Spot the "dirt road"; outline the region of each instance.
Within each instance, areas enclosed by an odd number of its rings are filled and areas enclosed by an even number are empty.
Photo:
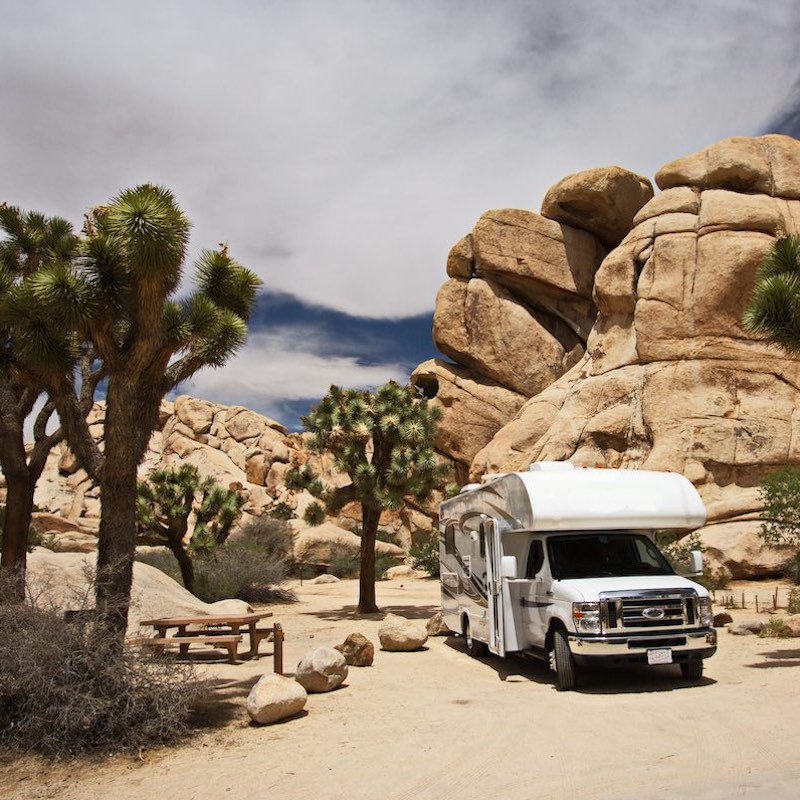
[[[514,798],[696,798],[793,798],[800,794],[800,691],[800,643],[735,636],[722,632],[718,654],[707,663],[706,676],[697,686],[682,681],[676,667],[600,671],[586,676],[578,693],[556,693],[545,665],[520,659],[471,660],[457,640],[432,639],[426,652],[377,654],[373,668],[351,668],[346,686],[330,694],[309,696],[306,715],[275,726],[259,728],[246,724],[242,702],[254,680],[271,665],[268,661],[203,668],[215,679],[221,725],[179,748],[101,763],[46,766],[37,760],[0,768],[0,796],[8,798],[62,798],[66,800],[141,800],[152,797],[187,800],[283,798],[289,800],[340,798],[438,800],[493,797]],[[337,644],[351,631],[361,631],[377,642],[378,620],[352,619],[356,585],[348,582],[299,589],[300,603],[275,609],[287,633],[287,670],[312,646]],[[406,616],[428,618],[438,607],[438,584],[432,581],[378,584],[379,604]]]

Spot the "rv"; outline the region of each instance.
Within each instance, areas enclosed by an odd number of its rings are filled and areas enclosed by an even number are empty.
[[[472,656],[530,654],[549,662],[559,690],[575,689],[579,669],[593,665],[678,664],[685,679],[698,680],[703,674],[703,661],[717,651],[711,600],[705,588],[677,574],[655,543],[655,531],[699,528],[706,520],[705,506],[693,485],[682,475],[639,470],[583,469],[566,462],[539,462],[522,472],[485,476],[483,483],[465,486],[459,495],[440,504],[440,565],[442,609],[445,622],[465,640],[467,650]],[[702,554],[693,551],[689,573],[702,573]]]

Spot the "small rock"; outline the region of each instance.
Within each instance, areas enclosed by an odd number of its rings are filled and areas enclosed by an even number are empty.
[[[446,636],[453,635],[454,632],[447,626],[443,619],[443,615],[441,611],[439,611],[427,621],[426,628],[429,636]]]
[[[333,575],[329,574],[322,574],[309,581],[309,583],[317,585],[322,584],[330,584],[339,582],[341,580],[339,578]]]
[[[718,628],[724,627],[724,626],[733,622],[733,618],[729,613],[725,612],[721,612],[714,615],[713,620],[713,627]]]
[[[296,669],[295,680],[304,687],[307,692],[316,693],[327,692],[339,687],[347,677],[348,669],[345,657],[338,651],[328,647],[318,647],[311,651],[301,660]]]
[[[383,575],[388,580],[396,580],[406,578],[414,578],[421,577],[424,573],[413,569],[413,568],[407,565],[399,565],[388,568]]]
[[[765,626],[765,623],[759,620],[749,620],[734,624],[728,626],[728,632],[734,635],[744,635],[757,634],[762,632]]]
[[[252,689],[246,701],[246,708],[249,715],[256,724],[270,724],[297,714],[304,708],[307,698],[307,693],[304,687],[292,679],[278,674],[269,673],[262,676]]]
[[[334,649],[342,653],[347,664],[353,666],[361,667],[372,666],[374,658],[374,647],[373,643],[360,633],[351,633],[342,644],[336,645]]]
[[[428,637],[428,633],[425,626],[420,622],[414,621],[392,614],[388,614],[379,628],[379,637],[382,649],[389,651],[411,651],[419,649],[424,645]]]

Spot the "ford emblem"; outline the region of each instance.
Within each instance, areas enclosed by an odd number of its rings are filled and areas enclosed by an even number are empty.
[[[663,608],[653,607],[643,609],[642,616],[648,619],[655,620],[664,618],[665,613]]]

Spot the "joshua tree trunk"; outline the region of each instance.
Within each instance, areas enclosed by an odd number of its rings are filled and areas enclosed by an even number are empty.
[[[21,602],[24,598],[28,531],[30,526],[32,513],[34,482],[31,482],[27,469],[23,471],[6,473],[7,492],[5,521],[3,530],[2,553],[0,563],[3,579],[1,600],[5,602]]]
[[[118,636],[121,644],[127,627],[137,534],[136,518],[137,468],[144,454],[157,413],[158,399],[153,403],[149,393],[136,380],[114,377],[109,383],[105,430],[105,456],[100,488],[102,500],[96,582],[96,605],[101,625]]]
[[[184,587],[190,592],[194,594],[194,574],[193,563],[184,545],[184,541],[188,527],[188,518],[181,518],[174,529],[170,529],[166,532],[165,537],[169,548],[178,562]]]
[[[366,504],[362,503],[362,529],[360,559],[360,579],[358,612],[363,613],[375,613],[379,611],[376,603],[375,580],[375,548],[377,531],[381,510]]]

